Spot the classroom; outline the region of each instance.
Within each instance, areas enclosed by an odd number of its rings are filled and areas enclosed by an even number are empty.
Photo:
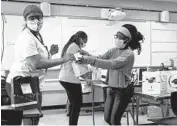
[[[74,0],[2,0],[1,3],[1,91],[1,125],[94,125],[177,125],[177,0]]]

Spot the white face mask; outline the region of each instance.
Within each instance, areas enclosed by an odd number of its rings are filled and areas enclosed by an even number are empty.
[[[127,44],[123,42],[125,42],[125,40],[117,39],[115,41],[115,46],[120,49],[123,49],[126,45]]]
[[[37,19],[33,21],[28,20],[26,21],[27,27],[31,30],[36,31],[40,31],[42,27],[43,23],[43,20],[39,21]]]
[[[86,43],[83,43],[81,46],[81,48],[84,48],[86,45]]]

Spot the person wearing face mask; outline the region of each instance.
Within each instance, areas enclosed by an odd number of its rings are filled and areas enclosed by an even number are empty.
[[[10,72],[7,78],[6,83],[7,81],[6,88],[7,92],[10,97],[11,95],[10,96],[11,88],[11,81],[14,77],[19,76],[27,77],[28,76],[35,76],[39,77],[39,81],[42,82],[47,69],[51,67],[60,65],[69,61],[75,59],[73,54],[67,54],[61,58],[55,59],[50,59],[50,57],[58,52],[58,46],[54,45],[52,45],[50,50],[49,52],[44,44],[42,37],[39,32],[41,30],[43,23],[43,13],[41,9],[38,6],[34,5],[28,5],[24,10],[23,15],[25,22],[25,26],[20,35],[17,39],[15,43],[15,58],[13,63],[10,69]],[[40,104],[38,109],[41,109],[42,96],[40,93],[39,98]],[[39,121],[39,118],[35,120],[35,125],[37,125]]]
[[[104,54],[96,57],[91,55],[85,51],[81,51],[81,53],[86,56],[84,56],[80,59],[79,63],[90,64],[99,68],[108,69],[108,85],[109,85],[107,98],[106,99],[104,114],[104,118],[106,122],[110,125],[121,125],[121,119],[124,113],[133,94],[134,89],[132,84],[131,83],[131,73],[134,63],[134,55],[133,50],[138,50],[138,54],[140,54],[141,50],[141,46],[140,41],[143,41],[143,35],[139,32],[138,32],[136,27],[133,25],[129,24],[125,24],[119,28],[115,36],[115,45],[116,47],[109,50]]]
[[[69,106],[69,125],[77,125],[79,116],[80,110],[82,103],[82,94],[81,83],[79,79],[75,76],[72,65],[72,61],[70,61],[62,65],[59,75],[60,84],[65,88],[69,101],[70,105]],[[70,53],[74,54],[78,52],[81,48],[85,47],[85,46],[87,42],[87,35],[86,33],[82,31],[78,31],[78,32],[71,36],[71,37],[64,47],[62,51],[61,57],[66,55],[66,53]]]

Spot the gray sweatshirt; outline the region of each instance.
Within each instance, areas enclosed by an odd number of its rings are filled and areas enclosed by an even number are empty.
[[[108,84],[110,87],[123,88],[127,87],[131,79],[131,73],[134,63],[134,54],[132,50],[130,49],[121,50],[117,48],[113,48],[109,50],[103,55],[101,55],[94,59],[93,66],[105,69],[109,69],[109,79]]]

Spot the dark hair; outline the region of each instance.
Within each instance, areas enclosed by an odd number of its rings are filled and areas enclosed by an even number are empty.
[[[69,46],[73,43],[77,44],[80,48],[80,42],[79,38],[86,39],[87,39],[87,34],[86,33],[82,31],[78,31],[78,32],[71,36],[71,37],[67,43],[64,47],[62,51],[61,57],[62,55],[62,58],[65,54]]]
[[[127,28],[129,31],[132,37],[131,41],[128,43],[128,47],[129,47],[133,50],[137,49],[138,53],[138,56],[141,52],[141,50],[142,50],[140,41],[143,41],[144,40],[144,36],[140,33],[134,25],[128,24],[124,24],[126,25],[121,26]]]

